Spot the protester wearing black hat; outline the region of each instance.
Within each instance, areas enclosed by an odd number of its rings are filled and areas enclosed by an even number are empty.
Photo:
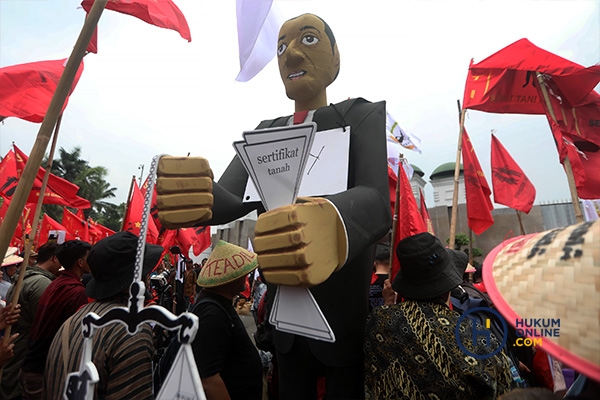
[[[126,306],[129,295],[129,288],[134,279],[135,262],[138,236],[124,230],[95,243],[86,259],[93,277],[86,286],[87,296],[96,300],[84,306],[63,324],[55,336],[50,348],[46,363],[44,381],[44,398],[49,400],[63,398],[67,374],[79,370],[81,361],[84,341],[82,330],[82,319],[91,312],[101,316],[113,308]],[[93,337],[93,350],[92,359],[98,371],[99,381],[95,386],[95,399],[153,399],[152,362],[154,351],[151,326],[144,324],[135,335],[129,335],[124,324],[114,323],[98,330]],[[162,246],[146,244],[144,254],[143,269],[140,279],[144,279],[158,262],[162,253]]]
[[[485,359],[477,359],[464,352],[458,344],[455,331],[460,315],[449,308],[450,291],[461,283],[468,259],[464,252],[446,249],[437,238],[428,233],[421,233],[401,240],[395,249],[400,264],[400,270],[392,282],[392,287],[405,301],[399,304],[377,308],[369,316],[366,327],[365,354],[365,386],[367,399],[402,398],[474,399],[493,399],[510,389],[512,381],[508,360],[503,352]],[[478,342],[474,345],[468,344],[466,349],[475,354],[489,354],[489,348],[496,348],[496,339],[492,334],[490,347]],[[460,335],[470,336],[472,332],[462,329]]]

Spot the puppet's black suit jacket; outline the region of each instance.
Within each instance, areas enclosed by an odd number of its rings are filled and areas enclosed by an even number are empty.
[[[317,109],[312,117],[319,131],[347,126],[351,127],[348,181],[348,190],[336,194],[324,196],[335,205],[342,217],[348,236],[348,258],[342,269],[335,273],[323,283],[310,289],[336,336],[336,343],[330,343],[310,339],[311,350],[320,361],[329,366],[348,366],[362,363],[363,356],[364,326],[368,310],[368,293],[374,258],[374,243],[388,233],[391,223],[387,168],[386,131],[386,119],[385,102],[371,103],[360,97]],[[213,188],[214,199],[213,216],[205,225],[215,225],[231,222],[255,209],[259,214],[265,210],[260,202],[243,202],[248,175],[239,158],[235,157]],[[293,345],[294,335],[275,331],[275,344],[278,352],[286,353]],[[262,122],[256,129],[287,125],[290,116]],[[276,288],[270,284],[269,291],[272,300]]]

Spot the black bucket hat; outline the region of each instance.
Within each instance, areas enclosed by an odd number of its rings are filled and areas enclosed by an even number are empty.
[[[101,240],[94,245],[88,254],[87,261],[93,277],[86,285],[86,292],[89,298],[102,299],[114,296],[129,287],[133,281],[138,237],[131,232],[122,231]],[[162,246],[154,245],[146,243],[145,247],[142,276],[141,280],[157,265],[163,250]]]
[[[449,292],[463,282],[463,275],[468,263],[468,257],[465,252],[445,248],[439,239],[429,233],[425,232],[401,240],[396,247],[396,255],[400,264],[400,269],[392,283],[392,287],[399,295],[408,299],[421,300],[432,299]]]

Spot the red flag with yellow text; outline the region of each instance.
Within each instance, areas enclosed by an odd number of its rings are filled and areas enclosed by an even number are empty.
[[[43,61],[16,65],[0,68],[0,120],[10,116],[36,123],[42,122],[66,65],[66,58],[61,60]],[[73,82],[70,95],[74,90],[83,71],[83,60]],[[68,100],[68,96],[62,109],[66,107]]]
[[[470,228],[475,234],[479,235],[491,226],[494,222],[491,212],[493,205],[490,199],[491,191],[466,130],[464,129],[462,139],[462,153],[467,209],[468,224]]]
[[[492,133],[491,150],[492,185],[494,194],[494,201],[525,213],[529,213],[535,200],[536,191],[535,188],[526,175],[497,138]]]
[[[140,19],[152,25],[177,31],[185,40],[191,41],[191,36],[188,24],[183,14],[178,7],[174,4],[172,0],[111,0],[106,4],[106,9],[130,15]],[[85,11],[89,12],[95,0],[84,0],[81,4]]]
[[[520,39],[476,64],[471,61],[467,76],[463,101],[463,108],[498,113],[541,114],[545,113],[543,97],[538,93],[537,72],[551,76],[551,80],[561,92],[565,100],[572,106],[577,106],[585,102],[586,97],[600,81],[600,65],[591,66],[587,68],[542,49],[536,46],[526,39]]]
[[[124,220],[123,227],[123,231],[129,231],[139,236],[140,234],[144,200],[142,193],[136,181],[133,180],[132,196],[127,205],[127,212]],[[157,242],[158,236],[158,231],[152,218],[149,216],[148,221],[148,225],[146,238],[146,242],[153,244]]]
[[[64,207],[63,212],[62,224],[67,230],[67,240],[73,240],[75,239],[87,242],[90,242],[89,233],[88,222],[80,218],[65,208]]]
[[[67,228],[46,214],[44,214],[40,223],[38,227],[38,247],[47,242],[51,230],[64,231],[68,233]]]

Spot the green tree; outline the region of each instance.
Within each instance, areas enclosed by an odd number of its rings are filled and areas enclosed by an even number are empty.
[[[59,149],[59,157],[54,160],[51,168],[51,172],[58,176],[67,180],[79,186],[78,196],[87,199],[91,204],[91,208],[84,211],[85,218],[90,217],[97,222],[111,229],[119,231],[125,205],[126,204],[116,205],[107,201],[107,199],[114,198],[117,189],[105,180],[109,171],[104,167],[100,166],[91,167],[86,160],[81,159],[81,151],[80,147],[75,147],[69,152],[62,148]],[[62,221],[63,206],[50,205],[43,205],[43,211],[57,221]],[[47,165],[47,158],[43,161],[43,165]]]

